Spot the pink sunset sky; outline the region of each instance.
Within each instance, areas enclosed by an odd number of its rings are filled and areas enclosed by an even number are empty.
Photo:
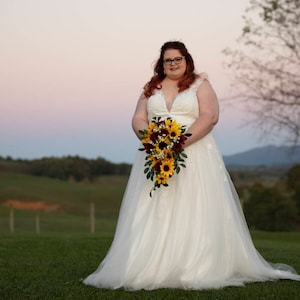
[[[185,43],[194,59],[197,71],[206,71],[220,99],[221,113],[220,120],[214,132],[218,144],[223,155],[228,155],[264,145],[251,128],[241,126],[244,118],[238,111],[221,100],[230,93],[228,75],[222,65],[225,60],[222,50],[227,47],[236,48],[236,40],[240,35],[243,25],[242,17],[250,0],[205,1],[201,0],[169,1],[154,0],[150,1],[136,0],[117,1],[105,0],[5,0],[0,2],[0,32],[1,36],[0,55],[0,105],[1,109],[0,128],[0,157],[9,155],[15,158],[35,158],[51,156],[78,155],[89,158],[102,157],[114,162],[133,162],[139,144],[131,128],[131,118],[143,86],[153,74],[152,67],[159,54],[159,49],[165,41],[177,39]]]

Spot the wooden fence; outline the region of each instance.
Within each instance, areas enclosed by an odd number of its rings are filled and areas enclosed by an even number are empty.
[[[19,219],[16,212],[19,210],[11,206],[9,209],[7,218],[6,216],[2,217],[2,227],[5,226],[6,221],[4,219],[8,220],[8,227],[9,231],[11,234],[15,233],[17,228],[16,227]],[[35,233],[40,234],[43,230],[43,228],[41,224],[43,220],[43,215],[41,212],[37,211],[26,217],[27,223],[28,221],[33,224],[34,224],[34,229]],[[85,218],[88,225],[87,231],[93,234],[96,230],[96,226],[95,207],[94,203],[90,203],[89,206],[89,214],[88,216],[82,218]],[[57,222],[57,216],[53,218],[53,222]],[[66,218],[65,214],[62,218]],[[21,228],[22,224],[18,226]],[[53,213],[52,216],[54,215]]]

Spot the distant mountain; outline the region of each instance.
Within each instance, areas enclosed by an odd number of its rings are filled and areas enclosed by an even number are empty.
[[[232,155],[227,156],[223,156],[224,161],[227,166],[243,166],[247,167],[254,166],[265,166],[269,167],[274,166],[291,166],[296,164],[300,164],[300,146],[296,146],[292,147],[288,146],[275,146],[272,145],[263,147],[256,148],[243,152]]]

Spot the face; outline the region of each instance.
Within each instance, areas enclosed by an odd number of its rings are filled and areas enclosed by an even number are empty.
[[[179,79],[184,76],[187,67],[185,59],[181,54],[179,50],[175,49],[169,49],[165,51],[163,59],[164,59],[164,64],[163,64],[166,77],[175,80]]]

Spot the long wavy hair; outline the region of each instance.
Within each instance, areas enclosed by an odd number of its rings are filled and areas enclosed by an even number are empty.
[[[179,80],[178,84],[179,92],[181,92],[189,88],[189,86],[200,76],[195,73],[194,62],[192,57],[183,43],[178,41],[171,41],[167,42],[161,47],[160,56],[156,63],[154,67],[154,74],[150,81],[145,85],[144,90],[145,97],[148,98],[153,94],[155,89],[161,89],[161,83],[165,77],[163,63],[164,55],[166,50],[171,49],[175,49],[179,50],[180,54],[185,57],[186,65],[187,65],[185,74],[184,74],[183,78]]]

